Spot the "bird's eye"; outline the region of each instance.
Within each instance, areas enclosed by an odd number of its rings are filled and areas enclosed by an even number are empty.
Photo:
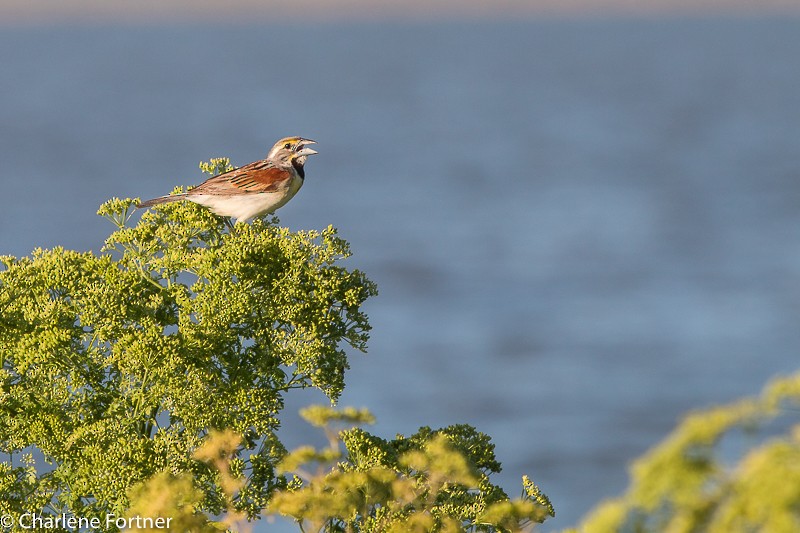
[[[284,146],[284,149],[290,149],[291,145],[290,143],[286,143]]]

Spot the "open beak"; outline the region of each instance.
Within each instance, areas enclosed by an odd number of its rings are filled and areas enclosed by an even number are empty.
[[[313,155],[318,153],[317,151],[307,147],[307,145],[312,144],[316,144],[316,141],[306,139],[302,139],[300,143],[299,142],[295,150],[296,156],[306,156]]]

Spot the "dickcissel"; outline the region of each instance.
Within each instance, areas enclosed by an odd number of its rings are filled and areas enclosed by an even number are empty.
[[[234,218],[241,222],[260,215],[273,212],[287,203],[299,190],[303,184],[305,175],[304,166],[308,156],[319,153],[307,146],[316,142],[302,137],[286,137],[276,142],[265,158],[228,172],[214,176],[185,193],[163,196],[140,203],[137,208],[145,208],[159,204],[184,200],[192,201],[208,208],[217,215]]]

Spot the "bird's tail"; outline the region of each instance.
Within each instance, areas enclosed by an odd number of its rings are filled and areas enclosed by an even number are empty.
[[[138,209],[147,208],[156,205],[164,203],[169,203],[182,200],[186,197],[186,193],[182,194],[177,194],[164,196],[148,200],[144,202],[139,203],[137,206]]]

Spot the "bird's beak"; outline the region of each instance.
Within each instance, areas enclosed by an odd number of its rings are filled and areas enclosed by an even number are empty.
[[[312,144],[317,144],[314,140],[303,139],[298,144],[295,151],[296,156],[306,156],[313,155],[318,153],[317,151],[306,147],[307,145]]]

